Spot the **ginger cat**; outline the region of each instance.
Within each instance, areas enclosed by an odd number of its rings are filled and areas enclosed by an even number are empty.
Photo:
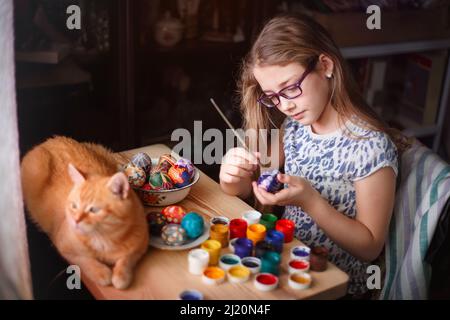
[[[104,286],[112,285],[119,289],[125,289],[131,284],[134,266],[147,250],[149,239],[148,229],[143,206],[134,191],[130,189],[127,177],[121,172],[117,173],[118,166],[113,154],[102,146],[89,143],[80,143],[67,137],[54,137],[37,146],[25,155],[21,164],[22,185],[25,203],[32,218],[48,235],[62,256],[71,263],[80,266],[82,278],[84,273],[91,279]]]

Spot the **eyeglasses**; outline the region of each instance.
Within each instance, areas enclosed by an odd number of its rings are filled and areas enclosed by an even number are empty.
[[[257,100],[258,102],[266,107],[271,108],[278,106],[280,103],[280,96],[286,99],[294,99],[298,97],[302,94],[302,90],[301,85],[304,80],[309,73],[313,71],[315,67],[319,57],[316,57],[308,64],[306,69],[298,81],[294,84],[281,89],[278,93],[274,93],[269,95],[264,94],[263,92]]]

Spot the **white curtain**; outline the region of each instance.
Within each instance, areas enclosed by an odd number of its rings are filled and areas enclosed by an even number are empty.
[[[32,299],[31,281],[23,204],[21,191],[18,136],[15,88],[14,65],[13,4],[11,0],[0,0],[0,7],[0,299]]]

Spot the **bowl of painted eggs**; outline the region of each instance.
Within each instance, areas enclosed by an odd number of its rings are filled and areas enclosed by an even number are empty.
[[[157,159],[153,158],[142,152],[134,155],[128,163],[123,168],[123,172],[127,175],[129,183],[146,206],[166,206],[180,202],[188,195],[193,185],[198,182],[200,176],[199,172],[189,160],[181,157],[177,159],[168,154],[164,154]]]

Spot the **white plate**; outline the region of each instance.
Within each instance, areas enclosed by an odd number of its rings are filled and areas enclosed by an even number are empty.
[[[205,222],[204,227],[204,231],[202,235],[201,234],[198,238],[191,240],[187,240],[189,241],[184,244],[179,246],[172,246],[168,245],[164,242],[160,236],[150,236],[150,243],[149,245],[156,248],[164,250],[185,250],[193,248],[200,245],[209,238],[209,227]]]

